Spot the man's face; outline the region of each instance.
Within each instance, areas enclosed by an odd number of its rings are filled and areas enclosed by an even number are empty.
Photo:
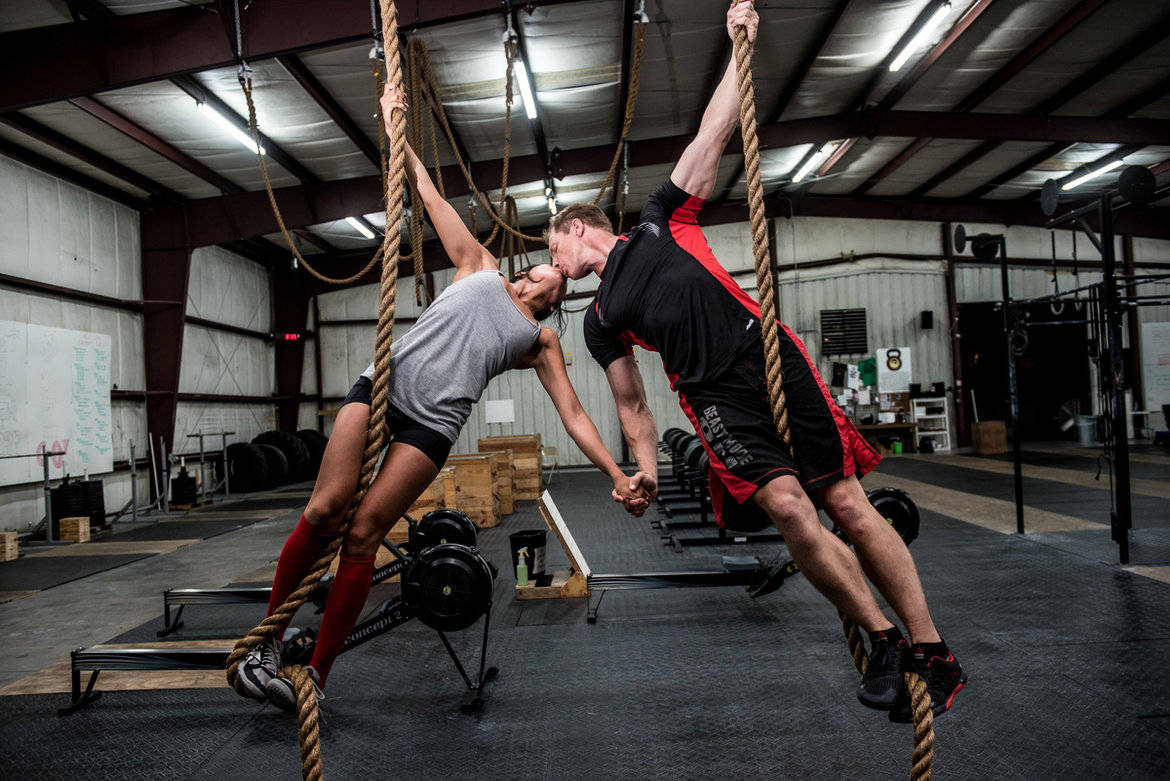
[[[549,251],[552,265],[566,277],[575,280],[583,278],[589,274],[582,257],[584,248],[581,238],[583,227],[579,220],[572,220],[565,230],[553,232],[549,237]]]

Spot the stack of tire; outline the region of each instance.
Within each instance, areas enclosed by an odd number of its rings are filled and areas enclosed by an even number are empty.
[[[266,431],[257,436],[249,443],[234,443],[227,447],[229,485],[231,493],[243,493],[276,488],[286,484],[314,480],[319,470],[327,439],[324,435],[312,429],[303,429],[294,433],[276,430]]]

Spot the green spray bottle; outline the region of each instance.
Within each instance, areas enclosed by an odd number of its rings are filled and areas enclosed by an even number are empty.
[[[526,559],[529,550],[526,546],[518,551],[516,571],[516,581],[518,586],[526,586],[529,580],[528,575],[528,567]]]

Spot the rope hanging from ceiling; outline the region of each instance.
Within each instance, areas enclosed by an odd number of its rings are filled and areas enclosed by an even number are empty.
[[[760,161],[754,91],[751,69],[752,45],[748,42],[746,29],[738,26],[735,30],[734,47],[740,105],[740,124],[743,143],[748,189],[749,208],[766,364],[766,377],[774,424],[781,439],[792,448],[779,347],[775,288],[769,254],[767,230],[760,170]],[[930,781],[933,755],[933,716],[925,683],[915,674],[909,671],[904,674],[911,694],[915,741],[912,759],[911,781]],[[841,615],[843,627],[851,655],[859,672],[864,675],[868,665],[861,633],[853,620]]]
[[[285,603],[238,642],[226,661],[226,673],[229,684],[243,695],[237,668],[248,653],[282,632],[316,587],[342,545],[349,523],[373,481],[375,467],[384,444],[383,426],[379,424],[385,419],[396,301],[399,253],[399,236],[397,231],[386,230],[378,255],[383,258],[376,343],[375,369],[369,425],[357,489],[336,534]],[[293,681],[298,694],[299,734],[302,758],[302,774],[306,781],[318,781],[323,778],[315,688],[307,670],[295,664],[279,672]],[[385,181],[386,188],[385,215],[387,227],[399,225],[402,215],[406,135],[404,113],[395,111],[391,117],[392,129]],[[380,0],[383,40],[397,41],[397,14],[393,0]],[[387,81],[401,83],[402,71],[397,47],[392,45],[387,53]]]

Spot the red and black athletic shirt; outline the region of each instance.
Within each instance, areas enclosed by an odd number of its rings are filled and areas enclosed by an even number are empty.
[[[742,290],[715,258],[696,220],[704,203],[668,180],[652,194],[642,211],[639,224],[621,237],[610,253],[592,306],[585,312],[584,331],[587,347],[603,369],[619,358],[631,354],[634,345],[659,352],[674,389],[705,382],[719,375],[752,339],[760,339],[758,303]]]

